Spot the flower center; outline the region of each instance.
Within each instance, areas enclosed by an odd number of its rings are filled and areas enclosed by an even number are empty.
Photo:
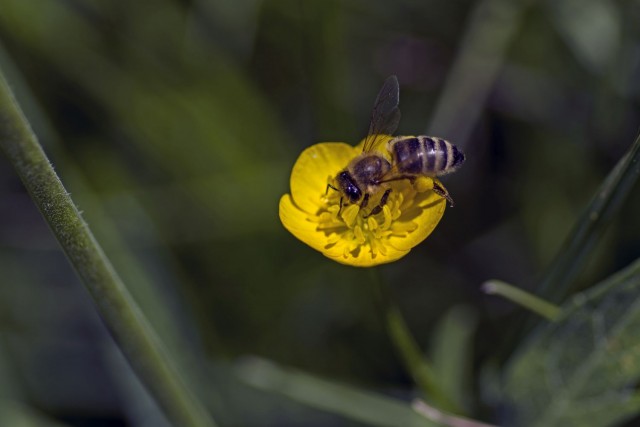
[[[378,254],[386,255],[390,237],[404,237],[419,227],[412,219],[414,215],[406,215],[405,219],[402,214],[415,205],[414,200],[416,195],[424,190],[419,186],[415,186],[406,181],[400,181],[391,186],[391,191],[386,202],[382,207],[379,213],[372,214],[373,209],[379,206],[381,197],[386,189],[382,188],[370,197],[366,207],[362,208],[359,204],[344,205],[340,208],[341,193],[336,190],[322,196],[321,207],[315,219],[318,223],[318,231],[324,231],[327,238],[326,249],[338,244],[343,244],[345,257],[350,255],[357,256],[361,250],[370,251],[374,258]]]

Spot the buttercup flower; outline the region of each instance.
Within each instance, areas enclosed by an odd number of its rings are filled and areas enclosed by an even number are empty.
[[[399,180],[387,184],[391,191],[387,201],[379,213],[371,216],[371,210],[378,205],[382,194],[372,197],[365,209],[356,204],[345,203],[340,209],[340,192],[327,187],[327,183],[334,185],[334,177],[362,152],[362,145],[355,147],[344,143],[328,142],[314,145],[303,151],[294,165],[290,179],[291,194],[284,194],[280,200],[279,213],[282,223],[295,237],[337,262],[354,266],[366,267],[394,261],[402,257],[427,237],[436,227],[443,215],[446,205],[446,200],[432,191],[435,179],[424,177],[418,178],[413,184],[407,180]]]

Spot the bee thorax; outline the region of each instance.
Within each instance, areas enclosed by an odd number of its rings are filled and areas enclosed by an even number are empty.
[[[383,156],[376,154],[370,153],[361,155],[352,161],[345,170],[341,171],[336,177],[336,181],[339,189],[348,200],[349,203],[357,203],[366,195],[370,195],[376,192],[381,184],[381,180],[391,168],[390,163]]]
[[[360,184],[367,185],[377,184],[380,179],[388,172],[391,166],[389,162],[381,156],[374,154],[368,154],[357,159],[351,164],[350,171]]]

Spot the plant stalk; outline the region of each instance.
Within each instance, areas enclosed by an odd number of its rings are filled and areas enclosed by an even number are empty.
[[[185,385],[159,337],[148,322],[92,234],[54,170],[17,103],[3,75],[0,70],[0,147],[18,174],[92,298],[100,315],[115,341],[129,361],[134,370],[170,421],[177,426],[215,426],[215,422],[196,397]]]
[[[446,411],[458,414],[462,413],[462,409],[456,404],[453,398],[448,395],[438,383],[432,367],[416,341],[397,306],[393,303],[379,276],[377,269],[373,269],[372,273],[375,282],[377,298],[382,311],[389,336],[407,370],[418,387],[429,400],[440,409]]]

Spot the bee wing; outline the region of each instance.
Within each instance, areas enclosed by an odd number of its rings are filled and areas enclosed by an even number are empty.
[[[412,177],[415,178],[421,174],[410,173],[406,170],[408,165],[406,161],[405,163],[399,162],[392,162],[391,167],[380,177],[379,182],[387,182],[405,179]]]
[[[376,98],[372,112],[370,124],[368,133],[363,145],[363,152],[368,152],[372,150],[381,136],[388,135],[392,135],[396,130],[400,121],[399,98],[399,84],[396,76],[392,75],[386,79]]]

